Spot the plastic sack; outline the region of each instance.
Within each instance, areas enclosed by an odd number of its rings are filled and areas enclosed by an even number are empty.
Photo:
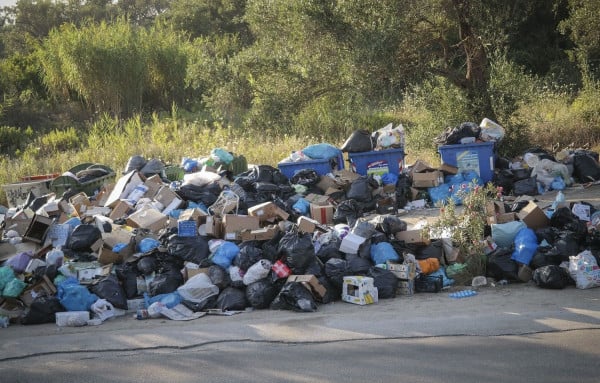
[[[105,299],[99,299],[91,306],[90,310],[95,314],[95,316],[103,321],[110,318],[115,316],[115,312],[114,307],[110,302]]]
[[[389,299],[395,297],[399,282],[398,279],[393,272],[389,270],[376,267],[372,267],[369,271],[367,275],[373,279],[373,285],[377,288],[378,292],[378,299]]]
[[[140,169],[140,173],[147,177],[152,175],[159,174],[159,175],[163,173],[165,169],[165,167],[163,163],[160,159],[151,159]]]
[[[81,224],[74,228],[73,232],[70,235],[67,242],[67,248],[77,252],[83,252],[90,251],[92,246],[97,240],[101,238],[101,232],[97,226],[93,224]]]
[[[341,147],[341,151],[351,153],[372,151],[375,147],[375,143],[372,136],[368,131],[364,130],[356,130],[348,137]]]
[[[25,282],[17,278],[13,278],[12,280],[8,281],[5,285],[1,295],[4,297],[16,298],[20,295],[27,285]]]
[[[438,145],[452,145],[461,143],[461,139],[469,137],[479,138],[481,131],[481,127],[475,123],[471,122],[462,122],[459,126],[446,128],[443,132],[434,139],[434,143]]]
[[[268,308],[279,292],[279,288],[268,278],[265,278],[254,282],[248,285],[246,289],[246,297],[251,306],[256,309],[264,309]]]
[[[244,310],[248,305],[245,292],[244,290],[232,287],[228,287],[220,293],[217,299],[216,306],[219,309],[223,311],[231,311]]]
[[[30,250],[25,252],[22,252],[11,257],[4,263],[4,266],[9,266],[13,269],[16,274],[20,274],[24,272],[32,258],[33,254]]]
[[[56,322],[55,314],[58,312],[62,312],[65,310],[57,297],[42,295],[35,298],[28,309],[21,318],[21,323],[25,325],[35,324],[54,323]]]
[[[216,173],[208,171],[198,171],[200,172],[189,173],[185,174],[182,185],[191,184],[200,187],[206,186],[221,179],[220,175]]]
[[[539,268],[535,269],[533,273],[532,278],[536,285],[541,288],[552,289],[563,289],[573,281],[569,275],[568,271],[561,267],[556,265],[547,265]]]
[[[450,185],[445,183],[440,185],[436,187],[428,188],[428,193],[431,200],[434,205],[438,205],[447,203],[449,198],[451,197]]]
[[[302,149],[302,153],[311,159],[328,159],[337,157],[341,155],[341,150],[331,144],[325,143],[316,144],[310,145]]]
[[[224,149],[220,148],[213,148],[210,153],[210,157],[214,159],[216,163],[217,162],[221,162],[225,164],[226,165],[228,165],[233,161],[234,157],[231,153]]]
[[[90,291],[95,294],[100,298],[106,299],[109,302],[116,308],[127,310],[127,297],[116,276],[114,275],[109,275],[90,287]]]
[[[156,275],[152,281],[148,285],[148,293],[152,296],[174,292],[179,286],[183,284],[183,277],[180,271],[176,269],[167,269],[160,274]]]
[[[376,148],[378,149],[399,148],[404,147],[405,141],[405,133],[404,128],[402,124],[400,124],[394,128],[392,122],[384,127],[378,130],[372,134],[376,139]]]
[[[369,176],[361,176],[352,182],[349,189],[346,193],[346,197],[349,199],[353,199],[360,202],[370,202],[373,198],[373,191],[378,188],[378,183],[373,177]]]
[[[228,269],[232,264],[233,261],[238,254],[240,250],[238,246],[232,242],[226,241],[222,243],[210,257],[212,263],[221,267],[224,269]]]
[[[525,265],[529,265],[531,261],[537,250],[538,245],[537,240],[535,233],[532,229],[528,228],[522,228],[515,237],[514,242],[515,249],[512,255],[511,259],[517,262]]]
[[[244,286],[243,281],[243,277],[244,271],[239,268],[238,266],[231,266],[228,271],[229,271],[229,275],[232,287],[242,287]]]
[[[70,277],[58,285],[57,297],[58,297],[62,306],[68,311],[88,311],[93,303],[98,299],[98,296],[90,292],[85,286],[81,285],[77,279]]]
[[[443,287],[447,287],[451,286],[455,283],[454,279],[449,278],[447,275],[444,267],[440,267],[437,271],[432,272],[429,276],[434,277],[442,277]]]
[[[270,306],[271,309],[282,310],[290,310],[302,312],[313,312],[317,310],[317,307],[311,292],[300,283],[298,282],[287,282],[282,288],[276,297],[272,302]]]
[[[306,200],[303,198],[299,198],[292,206],[293,210],[301,215],[308,215],[310,210],[310,203]]]
[[[585,250],[577,255],[569,257],[569,274],[575,281],[576,287],[580,289],[587,289],[596,287],[600,287],[600,268],[597,263],[596,259],[589,250]]]
[[[430,274],[440,269],[440,264],[439,259],[435,258],[425,258],[427,259],[423,259],[417,260],[421,269],[421,272],[426,275]]]
[[[312,235],[309,233],[301,233],[297,229],[286,232],[281,239],[278,248],[278,252],[282,257],[284,261],[290,268],[294,274],[303,274],[307,266],[316,259],[315,251],[312,239]]]
[[[376,229],[388,235],[393,235],[401,231],[406,231],[408,226],[406,222],[402,220],[395,215],[389,215],[379,215],[369,221],[374,224]]]
[[[207,274],[213,284],[218,287],[220,291],[227,287],[231,282],[231,280],[228,272],[224,269],[219,266],[215,265],[211,265],[208,269],[206,274]]]
[[[510,248],[503,248],[499,247],[487,256],[486,265],[486,276],[493,278],[496,280],[518,280],[518,265],[512,258],[512,252]]]
[[[513,195],[518,196],[525,195],[534,196],[538,195],[539,189],[538,191],[537,181],[536,177],[532,177],[517,181],[513,185]]]
[[[160,246],[160,242],[156,239],[147,237],[148,238],[143,238],[138,244],[138,251],[142,253],[146,253],[151,251],[159,247]]]
[[[290,179],[290,183],[296,185],[300,185],[308,187],[316,185],[319,182],[320,178],[319,174],[315,170],[311,168],[307,168],[297,171]]]
[[[249,268],[246,272],[243,277],[243,282],[245,285],[249,285],[255,282],[268,276],[272,266],[271,262],[265,259],[261,259]]]
[[[130,172],[135,170],[138,171],[143,168],[146,163],[146,159],[143,156],[139,155],[134,155],[129,158],[124,171],[124,175]]]
[[[346,224],[353,227],[357,219],[362,216],[362,208],[356,200],[351,199],[347,199],[340,202],[337,206],[334,212],[333,219],[334,224]]]
[[[514,244],[514,240],[518,232],[522,229],[528,227],[521,221],[512,221],[507,223],[497,224],[492,224],[491,226],[492,238],[496,244],[500,247],[510,247]]]
[[[480,134],[480,139],[487,142],[490,141],[496,142],[502,140],[505,135],[505,130],[502,126],[495,122],[487,118],[484,118],[479,125],[481,129]]]
[[[151,297],[145,293],[144,296],[144,303],[146,309],[153,304],[159,302],[168,308],[172,308],[181,303],[182,299],[178,292],[175,291],[170,293],[161,294]]]
[[[573,174],[577,181],[581,183],[586,183],[595,181],[600,180],[600,165],[596,159],[587,153],[577,154],[573,157]]]
[[[183,237],[173,234],[168,239],[167,250],[168,254],[181,260],[194,263],[200,265],[209,255],[208,242],[203,238],[199,236],[189,237]]]
[[[234,265],[239,266],[243,270],[247,270],[253,265],[263,258],[263,253],[262,249],[254,246],[246,245],[240,245],[240,250],[233,262]]]
[[[210,297],[219,294],[219,288],[215,285],[212,282],[208,275],[200,272],[192,277],[176,290],[182,298],[184,300],[195,302],[201,302]]]
[[[388,261],[399,261],[400,258],[393,247],[389,242],[382,242],[375,244],[371,245],[370,250],[370,255],[371,259],[375,265],[384,264]]]

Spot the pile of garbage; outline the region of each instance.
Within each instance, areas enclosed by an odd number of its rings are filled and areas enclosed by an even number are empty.
[[[502,191],[487,209],[487,238],[481,238],[486,264],[485,275],[465,275],[465,257],[443,233],[437,236],[429,234],[427,225],[411,226],[402,217],[406,210],[442,204],[450,198],[460,205],[459,195],[451,192],[486,184],[476,170],[446,163],[435,168],[422,161],[403,167],[403,127],[388,126],[374,134],[354,133],[340,150],[328,144],[313,145],[292,155],[299,158],[311,153],[307,161],[284,160],[278,166],[256,165],[233,171],[231,166],[240,156],[216,148],[207,158],[183,159],[177,179],[168,179],[160,165],[153,172],[142,172],[149,162],[134,155],[114,184],[105,183],[92,195],[75,190],[29,198],[25,204],[5,211],[0,249],[0,315],[20,324],[56,323],[62,326],[94,325],[127,312],[138,319],[165,317],[175,320],[192,320],[207,314],[236,313],[250,308],[313,312],[321,305],[340,300],[361,305],[416,293],[434,293],[453,286],[479,287],[491,283],[534,281],[539,287],[562,288],[574,282],[579,289],[600,286],[597,258],[600,247],[600,216],[595,207],[584,202],[569,204],[558,199],[552,207],[540,207],[526,194],[514,194],[518,182],[504,183]],[[518,167],[514,161],[493,169],[495,182],[526,168],[527,176],[544,185],[543,191],[599,178],[579,166],[591,164],[577,152],[566,154],[559,166],[548,163],[541,152],[528,152]],[[355,157],[352,169],[345,169],[340,153]],[[484,136],[498,144],[498,129],[493,126]],[[476,144],[482,139],[481,130],[466,145]],[[446,197],[435,196],[443,188]]]

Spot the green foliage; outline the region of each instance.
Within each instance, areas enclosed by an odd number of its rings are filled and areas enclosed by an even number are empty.
[[[79,149],[81,138],[81,133],[76,131],[72,126],[64,130],[54,130],[42,136],[37,139],[41,152],[45,155],[49,155],[53,153]]]
[[[1,154],[13,157],[26,147],[31,141],[33,136],[33,131],[31,128],[23,129],[15,127],[5,126],[0,126],[0,154]]]

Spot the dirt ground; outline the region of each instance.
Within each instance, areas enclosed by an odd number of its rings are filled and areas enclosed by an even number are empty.
[[[577,184],[562,191],[567,202],[585,202],[589,203],[597,209],[600,209],[600,184],[584,185]],[[409,210],[400,217],[410,225],[417,225],[422,221],[432,222],[436,220],[439,215],[439,208],[427,208],[421,209]],[[538,204],[543,209],[550,207],[555,199],[558,191],[551,191],[546,193],[532,197],[525,196],[524,198],[530,198]],[[516,197],[506,197],[504,201],[508,204],[515,201]]]

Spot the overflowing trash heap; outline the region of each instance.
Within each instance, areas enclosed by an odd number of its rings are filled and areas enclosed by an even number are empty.
[[[325,142],[305,147],[274,165],[247,165],[245,158],[217,147],[206,157],[183,159],[180,166],[165,167],[158,160],[133,156],[118,177],[104,166],[77,166],[88,178],[82,181],[72,174],[62,175],[61,188],[40,196],[33,193],[23,203],[5,211],[0,246],[0,315],[6,324],[56,323],[60,326],[98,325],[111,317],[128,314],[138,319],[165,317],[175,320],[191,320],[207,314],[235,313],[249,308],[314,311],[321,305],[340,300],[361,305],[416,293],[436,293],[451,287],[451,298],[474,296],[478,287],[491,283],[533,282],[543,288],[562,288],[573,283],[579,288],[599,287],[600,213],[589,202],[566,203],[560,191],[552,206],[537,206],[534,196],[578,184],[590,184],[600,180],[599,154],[588,151],[564,151],[555,156],[538,148],[513,161],[496,156],[504,128],[485,118],[481,124],[464,123],[436,137],[443,164],[436,168],[420,160],[409,166],[404,165],[404,127],[389,125],[375,132],[357,130],[338,148]],[[462,254],[452,234],[465,228],[451,226],[433,233],[429,225],[409,225],[402,217],[408,210],[447,205],[461,206],[468,193],[483,189],[487,183],[498,192],[485,203],[485,231],[474,252]],[[475,273],[469,263],[471,259],[483,260],[484,268]],[[462,205],[464,213],[475,207]]]

